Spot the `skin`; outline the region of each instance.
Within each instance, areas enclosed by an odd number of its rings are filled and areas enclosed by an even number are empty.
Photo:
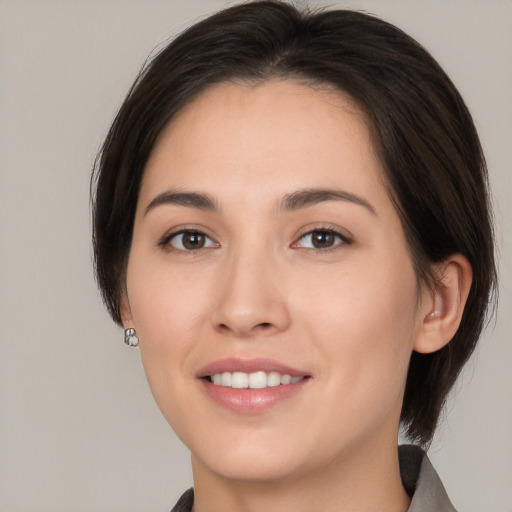
[[[439,349],[456,331],[471,279],[471,270],[463,257],[456,255],[441,266],[444,285],[433,291],[419,288],[400,220],[384,188],[381,165],[374,152],[364,116],[347,97],[286,81],[271,81],[255,86],[223,84],[210,88],[187,106],[162,133],[146,167],[139,198],[122,309],[125,326],[137,329],[144,368],[155,399],[167,420],[192,453],[196,511],[237,510],[406,511],[410,501],[400,481],[396,447],[400,413],[409,358],[413,349],[427,352]],[[225,357],[273,359],[298,369],[310,377],[297,394],[258,414],[240,414],[217,405],[205,392],[196,372],[205,365]],[[282,209],[286,196],[305,189],[333,189],[357,196],[366,206],[350,200],[327,200],[295,209]],[[207,194],[217,205],[216,211],[154,200],[169,190]],[[184,229],[199,230],[207,235],[205,247],[192,251],[182,248],[180,235],[168,236]],[[312,248],[311,230],[337,232],[330,247]]]

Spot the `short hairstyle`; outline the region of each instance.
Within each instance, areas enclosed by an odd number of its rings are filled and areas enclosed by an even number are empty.
[[[313,87],[322,86],[348,94],[364,113],[383,169],[388,192],[400,216],[419,284],[428,286],[435,278],[431,267],[454,253],[462,253],[472,265],[473,280],[459,329],[449,344],[431,355],[412,352],[400,421],[409,439],[427,446],[431,440],[447,395],[478,341],[495,288],[496,279],[492,221],[485,161],[471,115],[456,88],[439,65],[423,47],[401,30],[374,16],[349,10],[301,10],[285,2],[269,0],[245,3],[225,9],[188,28],[156,55],[141,71],[117,114],[96,161],[92,179],[93,237],[96,276],[105,304],[115,322],[121,324],[120,299],[125,289],[125,276],[140,185],[146,164],[159,134],[181,109],[209,86],[225,82],[256,84],[272,79],[295,80]]]

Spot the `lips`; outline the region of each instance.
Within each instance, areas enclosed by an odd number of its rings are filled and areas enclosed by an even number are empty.
[[[199,378],[211,377],[212,375],[225,372],[241,372],[250,374],[255,372],[262,371],[267,373],[276,372],[282,375],[287,374],[293,377],[304,377],[308,375],[307,372],[294,368],[274,360],[265,358],[241,359],[243,358],[226,358],[211,363],[200,369],[196,375]]]
[[[299,393],[311,376],[306,372],[288,366],[273,360],[260,358],[252,359],[229,358],[210,363],[196,374],[208,396],[217,404],[239,413],[249,414],[263,412]]]

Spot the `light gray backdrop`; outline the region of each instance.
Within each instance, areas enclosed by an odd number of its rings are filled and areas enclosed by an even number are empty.
[[[89,173],[98,147],[112,117],[148,52],[196,18],[227,4],[222,0],[95,0],[0,0],[0,220],[1,224],[0,415],[0,511],[57,511],[168,511],[191,480],[187,454],[155,407],[143,374],[138,352],[123,346],[121,330],[112,324],[102,307],[92,278],[88,192]],[[495,198],[501,258],[501,302],[498,323],[483,338],[480,349],[460,381],[430,453],[456,506],[463,512],[512,512],[512,305],[511,121],[512,117],[512,4],[511,0],[334,1],[330,3],[374,12],[406,29],[430,49],[458,85],[474,115],[486,151]]]

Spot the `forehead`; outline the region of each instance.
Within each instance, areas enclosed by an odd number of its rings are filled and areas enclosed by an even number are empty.
[[[358,193],[374,195],[384,193],[381,182],[382,170],[374,149],[364,114],[348,96],[341,93],[286,81],[271,81],[256,85],[225,83],[210,87],[191,102],[171,121],[161,134],[146,167],[141,195],[153,194],[166,187],[207,188],[209,192],[220,195],[233,191],[242,192],[247,200],[251,194],[286,194],[293,188],[316,187],[343,187]]]

